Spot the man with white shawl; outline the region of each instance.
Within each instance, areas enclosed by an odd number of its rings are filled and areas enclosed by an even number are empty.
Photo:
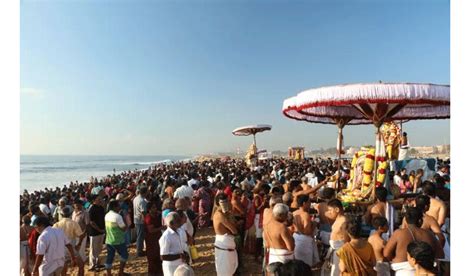
[[[213,216],[213,224],[216,235],[214,247],[215,247],[215,263],[217,275],[222,276],[231,276],[236,272],[238,265],[238,257],[236,249],[235,236],[238,232],[235,219],[232,217],[230,205],[226,195],[223,193],[216,196],[216,202],[218,206]]]

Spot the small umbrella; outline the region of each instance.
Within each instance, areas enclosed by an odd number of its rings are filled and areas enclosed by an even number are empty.
[[[271,130],[272,126],[271,125],[259,124],[260,125],[255,125],[245,126],[237,128],[232,131],[232,134],[238,136],[246,136],[253,135],[255,147],[256,145],[256,134],[264,131]]]

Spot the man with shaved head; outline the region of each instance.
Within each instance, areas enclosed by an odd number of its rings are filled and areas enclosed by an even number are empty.
[[[285,263],[290,260],[294,259],[294,255],[295,243],[291,233],[288,228],[289,207],[286,205],[281,203],[277,203],[273,208],[272,215],[273,213],[273,218],[267,225],[266,230],[268,230],[264,232],[265,239],[265,243],[269,249],[269,263],[278,262]]]

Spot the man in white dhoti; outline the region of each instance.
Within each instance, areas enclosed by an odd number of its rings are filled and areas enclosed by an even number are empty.
[[[340,276],[339,263],[339,258],[336,253],[337,250],[342,247],[345,243],[349,241],[350,239],[346,231],[347,218],[345,216],[342,204],[338,199],[333,199],[327,203],[327,211],[326,215],[330,220],[334,220],[331,229],[331,234],[329,243],[330,247],[327,257],[331,265],[331,276]]]
[[[268,263],[278,262],[285,263],[290,260],[294,259],[294,255],[295,243],[293,237],[287,227],[293,223],[288,221],[289,215],[289,208],[286,204],[278,203],[274,207],[272,211],[273,219],[268,223],[264,232],[264,237],[267,248],[269,248],[269,259]]]
[[[216,196],[216,201],[219,205],[216,210],[213,217],[213,224],[216,235],[214,247],[215,247],[215,263],[217,275],[222,276],[231,276],[236,272],[238,265],[238,255],[237,255],[235,239],[234,235],[238,234],[238,230],[236,226],[236,222],[230,211],[230,204],[226,195],[222,193]]]
[[[386,244],[386,240],[383,235],[386,234],[389,228],[387,219],[384,217],[376,217],[372,220],[372,224],[375,229],[371,234],[368,240],[368,242],[372,245],[377,263],[375,268],[378,276],[390,276],[390,265],[388,262],[384,262],[383,250]]]
[[[317,247],[314,238],[314,233],[316,226],[315,222],[313,222],[309,213],[310,205],[311,204],[310,199],[308,195],[301,195],[297,197],[297,202],[299,209],[292,213],[294,218],[293,223],[296,231],[293,235],[295,242],[295,259],[302,260],[311,267],[314,267],[319,261],[319,255]]]
[[[182,224],[182,220],[178,213],[172,212],[166,216],[165,221],[167,228],[161,237],[159,241],[163,272],[164,276],[173,276],[174,273],[178,266],[187,262],[190,256],[186,254],[178,231]]]
[[[384,258],[391,261],[391,267],[395,272],[396,276],[415,276],[415,270],[409,263],[407,257],[407,247],[410,242],[415,241],[423,241],[429,244],[434,250],[437,258],[443,258],[444,254],[441,245],[434,235],[431,231],[420,228],[423,222],[423,215],[422,211],[415,207],[407,207],[405,214],[405,220],[406,226],[405,228],[396,230],[390,238],[384,248]]]
[[[404,132],[403,133],[401,140],[399,152],[398,160],[404,160],[408,159],[408,151],[410,147],[409,146],[408,141],[407,134],[408,133]]]

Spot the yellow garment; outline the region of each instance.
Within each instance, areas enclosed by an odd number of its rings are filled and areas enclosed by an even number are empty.
[[[62,218],[61,220],[53,225],[53,229],[54,228],[62,229],[68,239],[72,242],[74,242],[76,238],[79,238],[83,233],[78,223],[69,218]]]
[[[340,260],[345,266],[345,271],[340,275],[348,275],[369,276],[373,276],[377,275],[377,274],[373,267],[375,266],[376,262],[375,255],[372,246],[368,242],[364,247],[360,248],[354,248],[350,243],[346,243],[343,247],[339,249],[336,253]]]

